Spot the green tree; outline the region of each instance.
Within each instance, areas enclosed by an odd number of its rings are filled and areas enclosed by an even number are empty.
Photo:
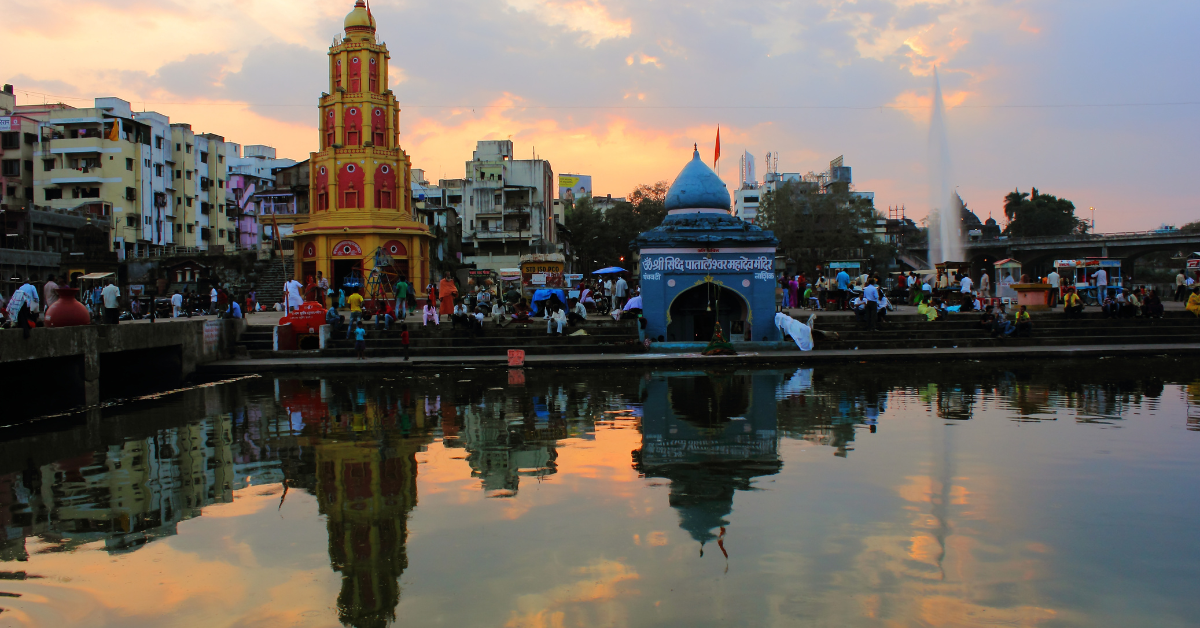
[[[1034,187],[1031,193],[1024,193],[1017,190],[1005,196],[1004,211],[1009,222],[1003,234],[1014,237],[1057,236],[1086,233],[1088,228],[1086,222],[1075,217],[1075,206],[1071,201],[1048,194],[1042,194]]]
[[[809,272],[833,259],[867,259],[872,257],[880,263],[888,262],[896,253],[890,246],[877,240],[874,232],[877,222],[883,218],[874,208],[873,200],[848,192],[817,194],[811,185],[803,182],[789,182],[763,196],[758,215],[759,226],[773,231],[780,242],[779,251],[795,261],[800,269]]]
[[[1179,230],[1186,232],[1200,232],[1200,221],[1194,221],[1184,225]]]
[[[629,201],[616,204],[605,212],[596,209],[591,198],[581,198],[566,209],[566,226],[570,230],[572,246],[576,259],[577,271],[586,272],[609,266],[618,266],[629,269],[633,256],[632,243],[638,234],[659,226],[666,214],[664,203],[669,184],[666,180],[651,184],[639,184],[629,195]]]

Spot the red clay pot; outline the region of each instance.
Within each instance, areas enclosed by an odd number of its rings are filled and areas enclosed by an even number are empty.
[[[59,298],[47,310],[45,314],[45,327],[62,327],[86,325],[91,324],[91,317],[87,308],[76,299],[79,290],[65,287],[54,290]]]

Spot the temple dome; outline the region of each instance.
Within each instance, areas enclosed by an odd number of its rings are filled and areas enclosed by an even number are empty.
[[[373,16],[368,12],[364,0],[357,0],[354,8],[347,16],[344,23],[344,27],[346,31],[361,29],[375,30],[376,26]]]
[[[712,209],[729,210],[731,198],[726,186],[719,178],[716,173],[701,160],[698,150],[694,150],[692,160],[683,168],[670,187],[666,196],[664,205],[666,210],[691,209]]]

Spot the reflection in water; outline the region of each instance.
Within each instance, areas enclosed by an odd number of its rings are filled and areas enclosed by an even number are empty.
[[[1164,515],[1146,521],[1104,501],[1127,472],[1139,491],[1123,499],[1148,500],[1136,448],[1127,461],[1093,445],[1074,451],[1072,463],[1097,456],[1089,472],[1064,473],[1054,455],[1109,428],[1152,430],[1169,422],[1175,437],[1200,431],[1200,379],[1184,366],[1132,367],[1094,373],[1064,365],[942,370],[898,366],[704,372],[617,370],[261,380],[190,392],[135,408],[121,408],[83,427],[0,444],[0,594],[20,583],[5,575],[46,570],[50,556],[69,561],[99,549],[108,563],[145,555],[171,536],[201,538],[186,520],[248,517],[234,502],[248,486],[280,486],[269,508],[283,537],[308,514],[327,544],[316,558],[335,578],[312,605],[349,627],[421,623],[427,618],[406,611],[433,606],[458,625],[570,625],[569,617],[598,617],[571,607],[599,599],[622,608],[614,625],[731,624],[713,619],[727,604],[750,624],[1095,624],[1068,569],[1094,574],[1088,554],[1122,545],[1107,537],[1084,551],[1071,545],[1086,516],[1056,537],[1057,520],[1038,517],[1073,499],[1084,510],[1098,503],[1103,525],[1090,533],[1141,525],[1138,538],[1170,539],[1170,521],[1200,521],[1194,507],[1178,500],[1129,509]],[[715,544],[726,557],[726,566],[747,561],[719,581],[720,601],[672,598],[697,585],[695,560]],[[475,573],[531,563],[521,537],[534,517],[551,517],[571,548],[548,539],[534,551],[552,558],[529,570],[483,579]],[[422,556],[456,553],[422,535],[439,522],[469,520],[452,542],[466,546],[443,581]],[[1181,540],[1157,560],[1189,570],[1200,550]],[[587,585],[537,584],[563,564],[590,575]],[[1139,437],[1176,466],[1152,470],[1193,469],[1162,452],[1177,444],[1161,432],[1142,431]],[[571,537],[581,519],[601,519],[618,533]],[[504,513],[521,532],[506,538],[491,508],[519,504]],[[1154,561],[1139,555],[1104,554],[1104,560],[1127,567]],[[1172,599],[1156,601],[1182,618],[1196,604]],[[38,596],[0,597],[0,616]],[[554,610],[526,594],[541,588],[553,591]],[[628,496],[630,516],[611,510],[612,495]],[[653,540],[634,549],[611,539],[643,535]],[[804,503],[822,506],[774,511],[764,503]],[[612,582],[637,582],[638,594],[622,595]],[[183,600],[202,595],[184,585],[173,594]],[[218,538],[241,542],[234,523]],[[726,554],[726,533],[744,532]],[[609,511],[590,507],[590,500],[609,499]],[[1123,595],[1106,580],[1091,587]],[[1162,414],[1164,421],[1140,422],[1137,416]],[[1158,589],[1173,583],[1141,575]],[[1104,484],[1101,497],[1080,497]],[[435,498],[458,485],[454,499]]]
[[[641,449],[633,452],[636,469],[645,476],[671,479],[669,504],[679,512],[680,524],[700,545],[701,556],[706,543],[718,538],[714,531],[731,525],[727,518],[732,511],[735,490],[749,491],[754,477],[777,474],[782,467],[778,454],[776,411],[774,393],[780,377],[774,370],[704,375],[693,373],[653,374],[645,384]]]

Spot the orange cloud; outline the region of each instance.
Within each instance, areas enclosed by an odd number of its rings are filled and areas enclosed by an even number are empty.
[[[619,20],[611,17],[606,6],[597,0],[505,0],[509,6],[519,11],[532,13],[536,18],[551,26],[562,26],[571,31],[582,33],[584,46],[593,47],[606,39],[617,38],[628,38],[632,32],[632,19]]]

